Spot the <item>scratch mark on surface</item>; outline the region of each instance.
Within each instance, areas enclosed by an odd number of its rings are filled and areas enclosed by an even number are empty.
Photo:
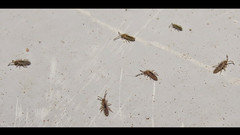
[[[35,114],[38,119],[39,117],[42,122],[44,119],[48,114],[49,113],[49,109],[45,108],[39,108],[41,109],[36,109]]]
[[[151,118],[152,122],[152,127],[154,127],[154,109],[155,95],[155,90],[156,92],[155,88],[156,90],[155,86],[155,82],[153,82],[153,88],[152,101],[152,120]]]
[[[159,42],[153,41],[146,41],[140,38],[138,38],[139,41],[147,45],[151,45],[161,49],[175,55],[176,56],[183,59],[188,61],[194,64],[207,70],[210,72],[212,72],[212,70],[211,66],[207,65],[196,60],[191,57],[184,54],[171,49],[171,48],[160,44]]]
[[[55,57],[52,57],[51,62],[50,69],[50,73],[49,76],[51,82],[54,77],[56,73],[56,68],[57,62]]]
[[[88,125],[88,127],[92,126],[92,123],[96,121],[95,120],[98,116],[99,118],[100,112],[100,110],[97,115],[93,116],[95,117],[93,118],[92,119]]]
[[[144,24],[142,28],[141,27],[137,33],[136,32],[134,36],[137,36],[142,30],[146,28],[153,19],[155,19],[156,16],[159,15],[159,12],[158,12],[154,14],[152,18],[148,19],[146,23]]]
[[[120,94],[121,90],[121,86],[123,73],[123,69],[121,67],[121,71],[119,85],[119,111],[121,114],[121,104],[120,106],[121,103],[120,96],[121,98]]]
[[[125,103],[124,101],[124,103],[121,107],[121,113],[119,109],[113,117],[113,119],[117,118],[115,117],[119,115],[123,120],[122,114],[122,110],[126,105],[128,100],[132,97],[132,92],[131,92],[128,97],[126,101]]]
[[[89,78],[88,80],[82,88],[80,88],[79,92],[84,89],[86,88],[84,87],[86,87],[95,79],[96,79],[95,75],[96,77],[96,73],[93,73],[91,76],[90,80]],[[77,95],[78,94],[75,95],[70,99],[68,103],[72,102],[75,98]]]
[[[114,28],[111,26],[99,20],[92,16],[90,12],[82,10],[83,9],[74,9],[81,13],[87,16],[89,16],[92,20],[92,21],[97,23],[108,28],[109,29],[116,32],[121,31],[118,29]]]
[[[27,108],[25,120],[26,126],[31,126],[29,123],[29,115],[28,117],[29,113]]]
[[[15,128],[16,124],[18,116],[18,98],[17,98],[15,110],[15,116],[14,126]]]
[[[140,28],[139,31],[134,34],[134,38],[135,37],[143,30],[144,30],[155,17],[156,16],[160,13],[158,12],[156,13],[155,13],[153,17],[149,19],[148,20],[143,26],[143,27]],[[131,48],[127,50],[130,51],[133,49],[133,46],[130,46]]]

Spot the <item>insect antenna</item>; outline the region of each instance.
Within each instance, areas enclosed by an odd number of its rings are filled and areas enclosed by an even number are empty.
[[[11,62],[11,63],[8,64],[8,66],[14,65],[15,64]]]
[[[143,73],[140,73],[134,76],[137,77],[144,74],[143,72],[145,72],[141,70],[139,71]]]
[[[9,63],[8,66],[13,65],[14,65],[14,60],[11,60],[13,61]]]
[[[118,33],[120,35],[113,39],[114,41],[120,38],[121,37],[121,33],[119,32],[118,31]]]
[[[134,76],[137,77],[141,75],[143,75],[143,73],[141,73]]]

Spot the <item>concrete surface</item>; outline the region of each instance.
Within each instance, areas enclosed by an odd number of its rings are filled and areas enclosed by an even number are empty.
[[[0,9],[0,59],[0,127],[14,126],[19,127],[31,126],[36,127],[54,126],[65,127],[106,127],[110,126],[129,127],[171,127],[240,126],[240,73],[240,51],[239,46],[240,22],[240,10],[235,9],[111,9]],[[100,102],[97,97],[102,97],[107,89],[107,99],[113,112],[107,117],[99,110]],[[213,66],[226,59],[226,53],[236,65],[230,65],[220,74],[213,74]],[[155,82],[145,76],[133,77],[145,69],[156,70],[159,80]],[[29,59],[32,64],[27,68],[11,66],[7,66],[11,61],[18,59]],[[135,37],[137,41],[128,43],[121,39],[113,41],[118,35],[118,31],[122,33],[126,33]],[[178,31],[168,27],[172,22],[182,26],[183,31]],[[25,51],[28,47],[29,52]]]

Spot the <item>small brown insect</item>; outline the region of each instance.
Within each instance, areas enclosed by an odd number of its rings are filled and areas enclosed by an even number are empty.
[[[215,74],[219,72],[220,72],[221,75],[222,70],[226,71],[225,68],[226,68],[228,64],[232,64],[235,65],[233,61],[229,61],[228,58],[228,55],[226,55],[226,57],[227,59],[223,61],[217,65],[216,65],[212,67],[216,67],[214,71],[212,72]]]
[[[31,65],[31,62],[29,60],[25,59],[23,60],[14,60],[16,61],[12,60],[12,62],[8,64],[8,66],[13,65],[17,66],[15,67],[20,67],[21,66],[25,68],[30,65]]]
[[[178,31],[182,31],[183,30],[181,26],[176,24],[170,23],[172,24],[168,27],[171,27],[177,30]]]
[[[119,32],[118,31],[119,36],[113,39],[114,41],[120,38],[124,39],[128,42],[133,41],[131,42],[135,41],[135,38],[126,34],[122,34]]]
[[[159,75],[153,71],[155,70],[150,71],[150,70],[143,71],[141,70],[139,71],[143,72],[135,76],[136,77],[140,75],[143,75],[147,76],[156,81],[158,80],[157,76]]]
[[[106,99],[107,92],[105,90],[104,98],[98,96],[98,100],[102,101],[101,102],[100,112],[104,111],[105,116],[108,116],[109,115],[109,111],[113,112],[109,107],[111,104],[110,105]]]

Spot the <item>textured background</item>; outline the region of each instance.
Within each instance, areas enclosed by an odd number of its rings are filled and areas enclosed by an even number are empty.
[[[20,9],[1,9],[0,14],[0,59],[0,126],[106,126],[146,127],[157,126],[174,126],[178,127],[185,126],[240,126],[240,97],[240,51],[239,46],[240,22],[240,10],[215,9],[111,9]],[[107,89],[107,98],[111,104],[112,113],[107,117],[99,111],[100,103],[96,96],[103,96]],[[213,66],[226,59],[226,53],[236,64],[230,66],[221,74],[213,74]],[[133,77],[146,69],[155,70],[159,75],[159,81],[155,82],[144,76]],[[17,68],[13,66],[6,66],[14,59],[29,59],[32,64],[27,68]],[[120,39],[113,41],[118,35],[118,31],[122,33],[126,33],[135,37],[136,41],[131,43],[127,43]],[[172,22],[183,26],[183,31],[179,32],[169,27]],[[28,47],[29,52],[25,51]]]

